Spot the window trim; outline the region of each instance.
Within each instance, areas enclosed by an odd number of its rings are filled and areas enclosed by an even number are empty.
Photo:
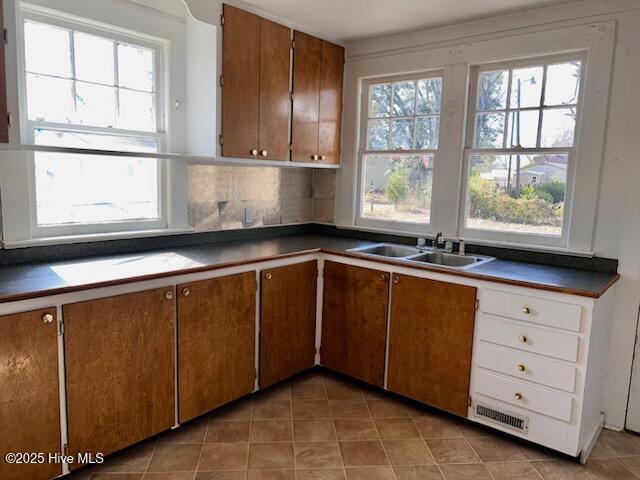
[[[534,56],[508,61],[469,65],[469,93],[466,112],[467,124],[465,132],[465,148],[463,154],[462,177],[458,218],[458,233],[462,238],[545,246],[550,247],[568,248],[571,231],[571,215],[573,211],[574,189],[579,148],[586,74],[588,65],[587,50],[540,56]],[[479,74],[486,71],[503,70],[533,66],[537,64],[548,65],[566,62],[572,60],[581,60],[581,73],[579,85],[579,96],[576,106],[576,120],[574,134],[574,142],[572,147],[538,147],[534,148],[514,147],[507,147],[507,124],[505,123],[505,137],[503,142],[504,148],[480,148],[474,147],[475,142],[478,86]],[[559,236],[498,230],[488,230],[467,227],[468,188],[470,159],[472,155],[510,155],[547,154],[557,153],[567,154],[567,173],[561,234]],[[542,104],[528,109],[544,111],[546,107]],[[542,122],[539,122],[538,129],[537,146],[542,126]],[[546,68],[542,88],[542,95],[544,95]],[[508,97],[511,86],[509,81]],[[514,111],[505,108],[505,112]]]
[[[128,30],[52,9],[22,2],[19,6],[18,23],[18,69],[20,114],[20,130],[23,144],[34,145],[34,128],[63,131],[151,139],[157,143],[159,153],[166,151],[167,145],[166,87],[169,83],[165,80],[169,41],[142,33]],[[25,61],[25,21],[33,21],[89,34],[146,48],[153,52],[154,66],[153,92],[156,121],[156,131],[129,130],[116,128],[32,120],[28,118],[26,81],[27,75]],[[35,156],[38,150],[26,151],[26,169],[27,191],[30,238],[34,240],[53,237],[84,236],[168,229],[171,222],[170,217],[171,213],[169,185],[173,183],[171,172],[176,170],[168,165],[170,160],[156,158],[158,173],[158,219],[136,219],[98,223],[79,223],[60,225],[37,225],[37,208],[35,186]],[[96,151],[88,150],[83,154],[92,155]],[[98,154],[109,156],[108,151]]]
[[[364,169],[364,157],[368,155],[433,155],[434,163],[432,170],[432,177],[435,178],[438,161],[437,157],[441,147],[442,120],[445,94],[445,74],[444,69],[438,68],[403,74],[367,78],[362,81],[360,108],[359,143],[360,147],[357,159],[357,171],[358,185],[356,195],[356,226],[386,230],[399,231],[407,233],[427,233],[432,231],[434,201],[432,196],[429,222],[421,223],[387,219],[378,219],[364,216],[363,211],[365,186]],[[442,99],[440,113],[436,116],[440,118],[438,149],[423,149],[367,150],[368,123],[369,87],[375,84],[424,79],[440,78],[442,83]],[[387,118],[391,120],[396,117],[388,117],[379,117],[383,119]],[[436,115],[423,115],[427,117]],[[414,114],[411,118],[417,118]],[[410,118],[408,117],[397,117],[398,118]]]

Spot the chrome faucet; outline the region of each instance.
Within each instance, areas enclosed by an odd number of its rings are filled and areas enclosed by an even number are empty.
[[[435,237],[432,243],[432,246],[433,250],[442,250],[444,241],[443,234],[442,232],[438,232]]]

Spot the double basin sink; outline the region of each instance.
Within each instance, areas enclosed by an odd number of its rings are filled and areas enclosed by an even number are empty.
[[[462,255],[424,248],[420,249],[410,246],[387,243],[376,244],[376,245],[351,249],[348,251],[373,256],[391,258],[419,264],[428,264],[460,270],[466,270],[494,260],[495,258],[491,257],[472,255]]]

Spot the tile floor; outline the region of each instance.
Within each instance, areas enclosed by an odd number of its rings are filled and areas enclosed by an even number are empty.
[[[583,466],[568,458],[397,398],[319,370],[313,370],[284,383],[233,404],[108,459],[101,466],[72,475],[74,480],[399,480],[505,480],[509,479],[598,480],[640,479],[640,437],[608,431],[603,433],[587,465]]]

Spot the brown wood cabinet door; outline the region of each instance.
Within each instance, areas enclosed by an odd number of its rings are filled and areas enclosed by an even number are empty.
[[[9,143],[9,130],[8,107],[7,102],[6,79],[5,46],[5,45],[3,41],[0,50],[0,143]],[[0,2],[0,31],[4,26],[3,2]]]
[[[172,427],[175,419],[175,374],[174,369],[175,341],[175,315],[173,288],[169,287],[71,304],[63,306],[65,329],[65,352],[69,446],[70,454],[75,455],[80,452],[88,452],[109,454]]]
[[[318,148],[320,96],[321,69],[322,57],[322,40],[295,30],[294,36],[295,44],[294,50],[293,83],[292,143],[292,161],[301,162],[314,162],[314,156],[318,155]]]
[[[178,350],[179,418],[182,423],[253,391],[255,374],[256,272],[247,272],[178,286]]]
[[[319,130],[318,151],[320,163],[335,164],[340,163],[340,149],[343,84],[344,48],[326,41],[322,41],[322,58],[320,92],[319,119]]]
[[[52,463],[10,464],[4,461],[5,454],[11,452],[24,452],[61,453],[57,342],[57,326],[54,308],[2,316],[0,318],[0,454],[0,478],[4,480],[44,480],[61,475],[61,464]],[[48,314],[53,317],[43,317]]]
[[[315,349],[316,299],[317,277],[317,261],[308,262],[266,270],[262,272],[261,289],[260,367],[259,383],[261,388],[274,384],[314,365]]]
[[[378,386],[383,386],[384,374],[386,331],[388,301],[389,273],[327,261],[324,266],[323,313],[321,353],[321,362],[324,366]]]
[[[260,18],[260,65],[259,120],[259,158],[267,160],[288,160],[290,98],[289,94],[291,31],[288,27]]]
[[[432,406],[463,416],[467,414],[475,310],[476,288],[402,275],[393,274],[388,369],[388,389]]]
[[[234,7],[224,4],[223,9],[224,20],[223,35],[223,53],[222,72],[223,76],[222,99],[222,133],[223,137],[222,152],[225,157],[252,157],[251,151],[259,149],[259,109],[260,57],[260,17]]]

